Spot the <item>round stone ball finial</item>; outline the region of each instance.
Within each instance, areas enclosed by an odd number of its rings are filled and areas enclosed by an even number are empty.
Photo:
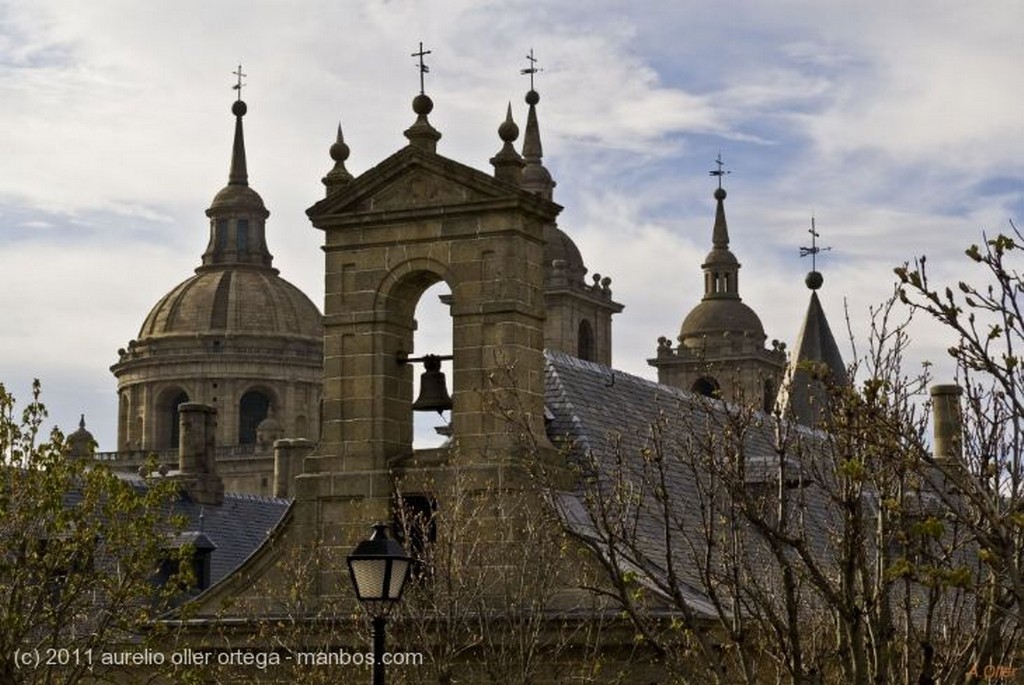
[[[714,192],[714,198],[720,201],[726,199],[727,193],[724,188],[717,188]]]
[[[241,100],[236,100],[232,105],[232,112],[235,116],[240,117],[245,115],[247,111],[247,106],[245,102]]]
[[[515,122],[507,119],[499,126],[498,131],[499,137],[503,142],[510,143],[514,142],[519,137],[519,128]]]
[[[805,283],[809,289],[814,290],[821,288],[823,281],[823,276],[820,272],[814,271],[809,272],[805,278]]]
[[[422,93],[413,98],[413,111],[418,115],[427,115],[433,110],[433,103],[430,97]]]
[[[330,155],[333,160],[337,162],[343,162],[347,160],[350,154],[350,148],[346,143],[338,141],[331,145],[330,150]]]
[[[540,97],[538,92],[532,89],[526,93],[525,101],[529,105],[535,105],[539,103]]]

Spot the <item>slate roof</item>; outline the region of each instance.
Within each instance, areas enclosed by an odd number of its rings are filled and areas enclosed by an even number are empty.
[[[223,503],[219,505],[201,505],[184,495],[176,504],[176,512],[187,516],[186,532],[201,533],[216,547],[211,552],[210,575],[210,585],[214,585],[236,568],[260,546],[274,527],[280,522],[290,505],[290,500],[239,494],[225,494]]]
[[[283,518],[292,500],[243,494],[225,494],[221,505],[205,505],[192,500],[184,491],[173,505],[173,514],[184,516],[187,522],[180,534],[169,544],[174,545],[191,542],[198,548],[211,549],[209,586],[214,585],[236,568],[256,550]],[[145,487],[143,480],[136,474],[117,474],[137,487]]]
[[[704,397],[557,352],[546,351],[546,401],[549,414],[548,433],[554,444],[564,446],[594,486],[556,495],[562,518],[575,533],[591,542],[595,550],[607,557],[608,528],[593,519],[585,498],[596,491],[621,519],[617,521],[638,544],[617,562],[621,572],[643,569],[648,586],[664,595],[669,587],[679,591],[694,614],[708,618],[715,617],[713,601],[706,590],[709,581],[701,562],[707,549],[702,532],[717,513],[710,483],[708,436],[724,434],[738,409]],[[778,488],[779,457],[773,446],[774,419],[758,412],[748,418],[741,449],[748,465],[746,480],[750,487]],[[831,529],[829,508],[820,490],[795,486],[803,502],[808,539],[813,548],[827,554]],[[804,467],[787,457],[786,482],[799,483]],[[666,515],[657,495],[659,483],[663,481],[671,524],[666,531]],[[801,427],[792,427],[812,444],[819,443],[824,435]],[[679,581],[667,583],[667,568],[670,557]],[[654,463],[663,464],[664,481],[658,480]],[[625,496],[620,489],[624,483],[629,487]]]

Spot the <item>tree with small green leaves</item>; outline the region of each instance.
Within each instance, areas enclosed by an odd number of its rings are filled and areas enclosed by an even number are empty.
[[[177,563],[189,558],[190,549],[175,547],[176,534],[181,527],[172,510],[177,491],[173,482],[132,482],[115,474],[101,462],[69,456],[69,447],[60,431],[42,432],[47,413],[41,401],[38,380],[33,386],[31,401],[19,412],[14,398],[0,383],[0,682],[13,685],[55,684],[68,685],[83,682],[125,682],[133,677],[131,670],[110,664],[112,655],[143,650],[151,633],[141,630],[182,597],[182,588],[189,585],[190,563]],[[164,585],[155,581],[161,563],[181,568]]]

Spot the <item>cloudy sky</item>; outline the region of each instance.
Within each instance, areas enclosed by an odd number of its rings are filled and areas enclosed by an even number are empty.
[[[615,366],[648,377],[658,335],[672,336],[701,293],[700,264],[710,245],[714,184],[708,173],[720,151],[729,169],[727,210],[733,249],[742,263],[740,294],[760,314],[770,338],[795,339],[808,295],[802,279],[810,264],[797,256],[814,213],[825,246],[823,302],[842,340],[844,299],[861,336],[868,307],[892,292],[892,266],[925,253],[938,280],[970,276],[962,248],[1024,214],[1024,138],[1021,123],[1024,6],[1017,0],[905,2],[554,2],[509,0],[240,2],[235,1],[0,0],[0,381],[24,399],[33,377],[41,378],[53,421],[70,431],[82,411],[103,449],[115,447],[115,382],[108,369],[161,295],[193,272],[209,235],[204,211],[228,177],[233,69],[243,63],[249,112],[245,120],[250,180],[271,211],[267,237],[281,274],[323,304],[321,236],[306,220],[304,210],[323,195],[320,179],[332,165],[327,154],[339,120],[353,153],[347,167],[356,175],[404,145],[418,82],[412,53],[421,39],[431,51],[427,90],[436,104],[430,121],[443,133],[438,152],[483,170],[500,145],[495,131],[510,100],[519,124],[525,124],[525,55],[533,47],[544,71],[537,78],[545,161],[557,181],[556,200],[565,206],[559,224],[576,240],[591,271],[611,276],[614,295],[627,309],[615,319]],[[950,341],[922,326],[914,355],[938,362]]]

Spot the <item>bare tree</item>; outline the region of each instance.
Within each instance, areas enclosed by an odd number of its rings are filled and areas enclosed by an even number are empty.
[[[978,664],[1003,663],[1020,648],[1016,619],[1009,622],[1005,598],[996,591],[984,541],[948,480],[940,479],[926,439],[927,373],[905,370],[909,317],[898,321],[895,296],[872,314],[872,332],[865,352],[849,369],[850,385],[833,383],[824,368],[808,368],[813,383],[822,383],[822,430],[811,431],[777,415],[767,415],[743,403],[729,404],[663,389],[649,389],[649,407],[598,438],[592,434],[570,446],[569,455],[579,466],[578,489],[562,497],[562,516],[570,533],[591,548],[607,570],[603,592],[612,596],[632,622],[639,639],[657,651],[671,677],[682,683],[829,683],[934,683],[963,678]]]

